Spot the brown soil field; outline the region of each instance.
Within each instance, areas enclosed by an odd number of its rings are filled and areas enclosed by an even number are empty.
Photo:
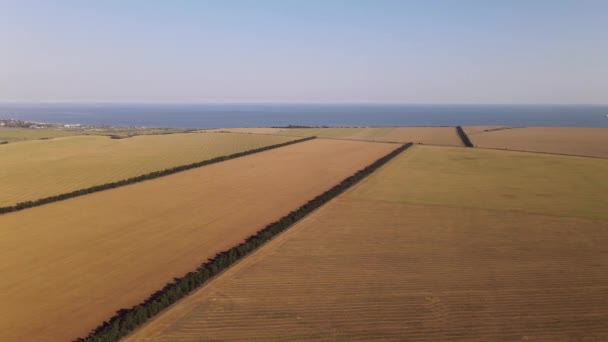
[[[462,142],[458,136],[454,127],[363,127],[359,128],[312,128],[290,129],[280,132],[281,135],[300,136],[315,136],[327,138],[362,140],[405,143],[410,142],[434,145],[462,146]]]
[[[470,156],[476,153],[491,158],[487,153],[507,155],[514,152],[416,146],[395,159],[352,189],[301,221],[289,230],[129,336],[125,341],[198,341],[202,340],[247,341],[365,340],[390,341],[608,341],[608,220],[529,213],[515,210],[518,198],[506,196],[500,200],[507,206],[488,209],[462,207],[452,203],[425,205],[410,202],[412,198],[385,192],[391,186],[406,194],[419,189],[428,190],[425,177],[432,179],[452,167],[457,169],[444,177],[455,177],[449,192],[456,192],[463,202],[479,203],[488,195],[458,184],[463,165],[478,163],[477,174],[492,172]],[[433,153],[441,149],[471,153],[458,158],[449,154],[444,169],[433,172]],[[398,175],[408,170],[412,164],[427,167],[428,174],[410,174],[408,183]],[[531,198],[540,189],[560,188],[561,183],[542,183],[528,193]],[[535,170],[524,157],[519,163],[523,173]],[[587,189],[565,189],[554,193],[569,191],[575,196]],[[548,156],[568,160],[584,160],[589,158]],[[481,183],[492,184],[492,180],[480,178]]]
[[[208,258],[240,242],[246,237],[286,214],[394,149],[394,144],[373,144],[361,142],[316,139],[140,183],[0,216],[0,325],[0,341],[67,341],[86,334],[103,321],[109,319],[116,310],[139,303],[174,278],[193,270]]]
[[[608,128],[583,128],[541,127],[529,127],[525,128],[518,128],[474,134],[470,138],[476,147],[554,153],[608,158]]]

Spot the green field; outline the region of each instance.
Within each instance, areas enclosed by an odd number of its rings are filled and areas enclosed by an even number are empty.
[[[516,211],[551,215],[603,219],[608,219],[608,183],[605,178],[608,173],[608,160],[602,159],[504,151],[424,146],[415,146],[402,157],[394,161],[399,167],[383,169],[373,176],[393,180],[384,186],[358,188],[353,192],[361,198],[420,204]],[[391,184],[400,184],[399,188]]]
[[[85,136],[65,137],[48,140],[27,141],[0,145],[0,183],[2,187],[0,194],[0,206],[6,206],[29,200],[33,200],[119,180],[155,171],[275,144],[292,140],[295,138],[278,136],[218,133],[191,133],[187,134],[144,135],[123,139],[113,139],[103,136]]]

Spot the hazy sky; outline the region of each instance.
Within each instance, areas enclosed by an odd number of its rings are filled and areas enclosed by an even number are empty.
[[[96,102],[387,102],[420,103],[608,103],[608,1],[511,0],[379,1],[286,0],[216,1],[12,1],[0,0],[0,101],[31,102],[89,101]]]

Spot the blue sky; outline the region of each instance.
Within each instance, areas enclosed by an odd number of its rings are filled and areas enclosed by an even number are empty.
[[[608,1],[533,1],[471,1],[465,0],[423,1],[258,0],[244,1],[0,1],[0,102],[266,102],[467,103],[608,103]]]

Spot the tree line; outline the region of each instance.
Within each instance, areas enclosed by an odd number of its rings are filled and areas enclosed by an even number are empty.
[[[161,289],[153,294],[144,302],[129,309],[122,309],[117,311],[116,315],[95,329],[87,337],[75,339],[75,342],[111,342],[116,341],[131,332],[164,309],[168,307],[199,287],[211,278],[229,267],[267,242],[280,233],[284,231],[301,219],[361,180],[387,162],[411,146],[411,143],[403,145],[361,170],[357,172],[329,190],[311,200],[302,206],[275,222],[270,224],[238,245],[220,253],[200,266],[195,271],[187,273],[183,278],[176,278]]]
[[[462,141],[465,147],[474,147],[473,143],[472,143],[467,134],[466,134],[461,126],[456,126],[456,130],[458,135]]]
[[[308,137],[300,139],[236,153],[230,155],[217,157],[199,162],[178,166],[122,180],[98,185],[83,189],[39,199],[31,201],[20,202],[12,206],[0,207],[0,214],[4,214],[38,206],[50,203],[68,199],[109,189],[115,188],[148,180],[157,178],[188,170],[232,159],[285,146],[317,138],[315,137]]]

